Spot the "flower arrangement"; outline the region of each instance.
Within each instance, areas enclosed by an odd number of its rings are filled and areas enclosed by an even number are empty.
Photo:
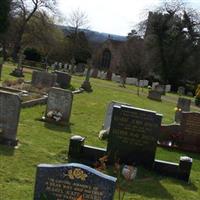
[[[53,111],[49,111],[47,114],[47,117],[56,121],[57,122],[61,121],[62,119],[62,113],[60,111],[52,110]]]
[[[116,160],[114,164],[114,173],[116,174],[117,180],[118,199],[119,200],[124,200],[125,194],[126,194],[126,190],[121,187],[122,183],[121,182],[123,179],[124,178],[125,181],[132,184],[132,181],[136,178],[137,172],[137,168],[133,166],[125,165],[124,165],[123,169],[122,167],[119,162],[119,160]],[[95,169],[99,170],[100,171],[105,171],[107,167],[106,164],[108,160],[108,156],[106,155],[102,157],[94,164]],[[121,169],[121,167],[122,168],[122,172]],[[123,178],[122,177],[123,175]]]

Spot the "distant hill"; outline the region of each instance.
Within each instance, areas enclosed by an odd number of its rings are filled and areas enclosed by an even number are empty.
[[[126,37],[124,36],[116,35],[107,33],[103,33],[95,31],[83,29],[81,30],[84,31],[88,39],[93,42],[101,43],[105,41],[109,38],[114,39],[112,40],[122,41],[126,41]],[[62,30],[63,30],[64,33],[67,34],[67,32],[73,29],[72,27],[58,25],[58,27]]]

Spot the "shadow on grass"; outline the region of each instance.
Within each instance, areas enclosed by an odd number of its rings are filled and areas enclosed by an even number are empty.
[[[188,183],[178,180],[171,178],[170,179],[167,177],[161,176],[156,173],[152,171],[150,171],[141,167],[138,167],[138,171],[136,179],[133,181],[126,181],[122,176],[118,177],[119,183],[121,190],[122,194],[124,190],[129,196],[132,195],[139,195],[143,197],[142,199],[148,198],[159,199],[174,200],[174,198],[163,185],[162,182],[163,180],[168,179],[172,184],[177,185],[181,185],[185,189],[189,191],[196,191],[199,189],[192,183]],[[116,178],[116,174],[113,173],[113,169],[109,169],[108,171],[111,176],[115,176]],[[126,193],[125,196],[126,198]]]
[[[74,125],[73,123],[65,124],[58,123],[54,121],[46,121],[41,118],[34,119],[37,121],[43,122],[45,127],[46,128],[54,131],[61,132],[66,132],[71,133],[71,126],[75,126]]]
[[[45,122],[45,128],[47,128],[54,131],[60,132],[64,132],[71,133],[71,126],[75,125],[73,123],[69,123],[69,125],[63,125],[55,124],[47,122]]]
[[[13,156],[15,151],[15,148],[13,147],[8,147],[4,145],[0,145],[0,155],[9,156]]]

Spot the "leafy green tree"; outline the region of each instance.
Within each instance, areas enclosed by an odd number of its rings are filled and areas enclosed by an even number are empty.
[[[9,25],[9,18],[10,4],[10,0],[0,0],[0,33],[5,33]]]
[[[199,39],[199,33],[198,26],[199,22],[197,16],[198,15],[194,16],[194,10],[187,9],[178,2],[175,4],[167,4],[161,9],[155,12],[150,12],[149,14],[145,38],[145,45],[149,55],[148,58],[148,62],[154,69],[156,73],[160,75],[161,79],[164,83],[169,83],[177,87],[177,86],[186,81],[188,72],[188,67],[187,63],[192,57],[198,49]],[[189,69],[192,69],[191,65]]]

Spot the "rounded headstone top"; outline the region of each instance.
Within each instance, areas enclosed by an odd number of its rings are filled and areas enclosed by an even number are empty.
[[[77,135],[74,136],[73,137],[72,135],[71,140],[82,141],[85,139],[84,137]]]

